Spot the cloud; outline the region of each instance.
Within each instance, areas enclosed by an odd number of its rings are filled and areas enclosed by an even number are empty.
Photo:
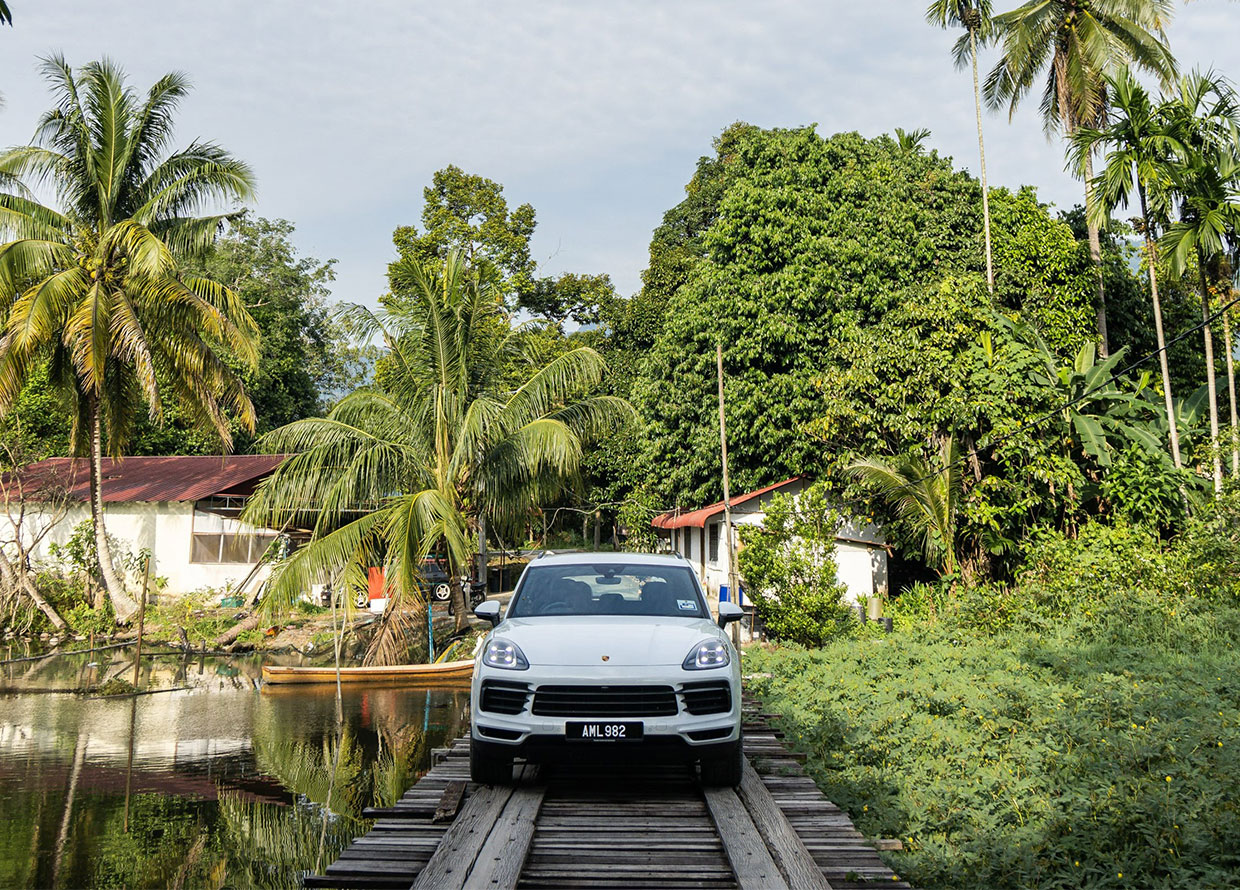
[[[372,303],[382,291],[393,227],[418,220],[422,190],[435,170],[451,162],[504,183],[511,202],[531,202],[540,212],[535,252],[551,271],[609,272],[624,293],[637,288],[651,229],[680,197],[698,156],[710,152],[712,137],[738,118],[769,127],[816,123],[823,134],[849,129],[873,136],[897,127],[932,129],[931,146],[976,172],[977,149],[970,76],[953,68],[948,50],[956,36],[925,25],[920,5],[898,0],[830,4],[777,0],[768,3],[646,0],[440,3],[387,0],[348,4],[234,0],[205,5],[184,0],[139,0],[112,6],[57,0],[22,4],[12,29],[4,28],[0,78],[9,105],[0,114],[5,143],[24,142],[49,99],[35,72],[35,56],[60,49],[76,64],[107,54],[124,64],[142,87],[170,68],[188,71],[197,88],[183,106],[181,141],[200,135],[216,140],[255,166],[260,180],[259,214],[293,219],[303,251],[339,259],[337,296]],[[1081,189],[1063,170],[1061,146],[1046,141],[1031,105],[1010,124],[1000,115],[985,119],[992,185],[1038,184],[1043,198],[1068,207]],[[1239,7],[1221,0],[1200,0],[1182,8],[1170,36],[1185,66],[1206,63],[1240,75],[1240,50],[1232,39]]]

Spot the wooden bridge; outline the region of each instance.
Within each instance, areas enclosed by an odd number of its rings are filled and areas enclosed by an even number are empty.
[[[393,807],[368,810],[364,815],[377,819],[370,833],[355,840],[323,874],[304,877],[306,888],[372,888],[446,890],[453,888],[710,888],[750,890],[860,890],[877,887],[909,888],[878,857],[875,846],[857,831],[846,814],[826,799],[803,770],[803,756],[791,753],[752,703],[747,703],[745,731],[746,770],[739,789],[703,789],[688,765],[595,767],[587,764],[520,765],[513,787],[481,786],[469,782],[469,739],[463,738],[437,753],[435,765]]]

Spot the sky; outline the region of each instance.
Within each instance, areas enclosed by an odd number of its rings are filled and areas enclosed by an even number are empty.
[[[639,288],[651,232],[681,197],[698,159],[726,126],[739,119],[768,128],[816,124],[821,135],[853,130],[870,137],[901,128],[931,130],[927,145],[976,174],[978,150],[970,74],[954,69],[949,52],[956,35],[924,24],[924,0],[713,2],[702,0],[501,0],[308,2],[304,0],[133,0],[109,4],[80,0],[9,0],[15,26],[0,30],[0,145],[25,144],[51,101],[38,69],[39,57],[60,51],[73,66],[106,56],[121,64],[141,91],[170,69],[186,72],[195,86],[180,108],[177,143],[202,138],[217,142],[255,168],[259,189],[254,212],[296,224],[295,243],[302,254],[337,260],[334,298],[373,305],[385,289],[386,264],[396,255],[390,237],[396,226],[419,223],[424,189],[435,171],[451,163],[502,183],[510,206],[528,202],[538,211],[533,253],[544,273],[608,273],[624,296]],[[1036,184],[1042,199],[1065,209],[1080,201],[1081,186],[1064,172],[1061,145],[1046,140],[1032,100],[1009,121],[1006,113],[984,116],[990,185]],[[1240,4],[1226,0],[1196,0],[1178,6],[1169,41],[1184,69],[1202,65],[1240,79]],[[990,50],[982,55],[983,76],[997,56]]]

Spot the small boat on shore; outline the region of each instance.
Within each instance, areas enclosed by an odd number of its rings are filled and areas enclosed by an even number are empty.
[[[354,667],[343,667],[339,669],[340,683],[345,684],[369,683],[379,685],[430,686],[451,683],[467,682],[471,679],[474,665],[473,658],[442,663]],[[336,683],[337,669],[331,666],[308,667],[263,665],[262,670],[263,683],[272,685],[317,684]]]

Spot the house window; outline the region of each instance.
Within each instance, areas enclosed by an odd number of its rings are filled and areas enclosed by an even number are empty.
[[[250,564],[258,562],[277,536],[269,530],[257,531],[235,520],[205,511],[194,510],[190,562],[212,564]]]
[[[709,528],[709,562],[718,564],[719,560],[720,523],[712,523]]]

